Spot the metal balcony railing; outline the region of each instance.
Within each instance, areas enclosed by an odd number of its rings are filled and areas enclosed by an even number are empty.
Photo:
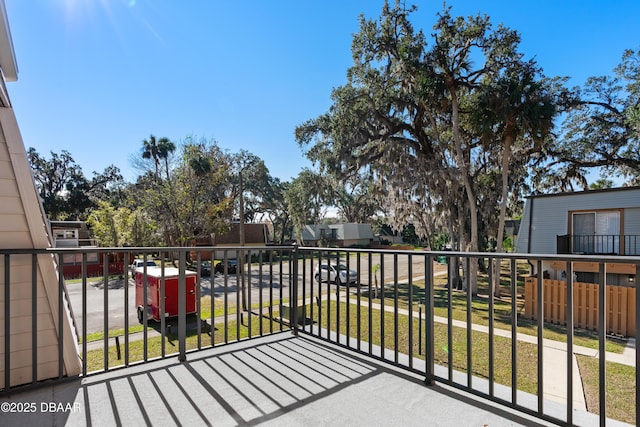
[[[57,237],[57,235],[54,239],[54,246],[58,248],[74,248],[88,246],[97,246],[98,244],[97,239],[81,239],[73,237]]]
[[[39,286],[42,263],[55,261],[64,269],[63,258],[71,254],[81,259],[81,278],[67,281],[59,271],[56,288],[47,290],[60,296],[52,310],[57,326],[68,312],[74,321],[72,334],[57,330],[57,379],[65,378],[63,346],[74,345],[82,364],[81,376],[125,368],[160,358],[175,357],[182,361],[198,350],[282,332],[309,334],[424,376],[426,384],[443,383],[559,425],[573,423],[575,400],[582,391],[574,390],[576,338],[573,263],[587,261],[599,264],[597,306],[604,306],[607,295],[607,263],[626,263],[636,271],[640,266],[640,257],[576,256],[412,251],[328,249],[290,246],[267,246],[263,247],[113,248],[25,250],[0,250],[0,286],[3,290],[3,362],[4,392],[11,392],[14,387],[41,382],[40,365],[52,359],[50,350],[41,349],[43,300]],[[535,321],[523,318],[524,279],[560,263],[564,263],[566,324],[560,328],[547,325],[543,304],[536,304]],[[551,328],[564,352],[565,377],[558,379],[566,388],[564,418],[547,412],[545,341]],[[607,419],[607,328],[605,310],[598,310],[598,331],[580,331],[582,346],[586,340],[600,354],[595,372],[597,403],[601,424]],[[116,259],[154,261],[158,266],[145,266],[136,270],[122,263],[116,272],[109,263],[102,263],[102,278],[87,275],[89,254],[98,252],[102,259]],[[31,365],[31,377],[17,384],[11,372],[27,364]],[[494,297],[490,285],[499,270],[502,297]],[[16,334],[26,335],[31,346],[17,348]],[[538,286],[532,298],[545,302],[545,287]],[[635,383],[640,384],[637,355],[634,363]],[[640,293],[635,294],[634,308],[640,306]],[[635,311],[635,324],[640,326],[640,310]],[[213,267],[220,262],[224,267],[218,274]],[[18,315],[30,320],[18,326]],[[635,339],[640,342],[640,328],[635,329]],[[477,292],[465,292],[477,283]],[[636,407],[640,406],[640,397],[636,392]],[[201,268],[211,262],[210,270]]]
[[[557,237],[557,253],[562,254],[608,255],[626,255],[633,256],[640,255],[640,235],[573,235],[569,234]]]

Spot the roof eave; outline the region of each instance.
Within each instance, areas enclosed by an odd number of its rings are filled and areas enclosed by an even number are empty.
[[[0,0],[0,17],[1,21],[0,30],[0,68],[2,71],[5,81],[17,81],[18,68],[10,30],[9,23],[4,0]]]

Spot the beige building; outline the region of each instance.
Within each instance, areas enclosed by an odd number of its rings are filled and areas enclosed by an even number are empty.
[[[32,310],[32,255],[10,255],[8,264],[4,253],[0,258],[0,354],[4,363],[0,363],[0,389],[47,379],[59,377],[59,338],[62,334],[63,376],[78,375],[81,371],[75,331],[72,327],[71,316],[65,302],[62,317],[58,313],[58,271],[53,256],[45,254],[38,255],[36,265],[36,291],[37,313],[34,317],[38,325],[34,336],[32,329],[34,314]],[[2,75],[0,82],[0,251],[8,249],[42,249],[52,247],[46,219],[36,190],[19,129],[5,83],[16,81],[18,72],[4,0],[0,0],[0,68]],[[5,380],[5,367],[10,366],[9,385]],[[11,332],[8,340],[5,332],[7,328]],[[37,352],[33,347],[35,337]],[[9,295],[8,304],[4,295]],[[9,283],[4,282],[9,276]]]
[[[240,230],[240,223],[233,223],[227,232],[223,233],[217,235],[213,234],[209,237],[201,238],[194,242],[194,246],[205,246],[236,247],[241,246],[252,247],[263,247],[269,243],[269,230],[267,224],[263,223],[248,223],[244,224],[244,232],[245,236],[244,241],[241,245]],[[235,250],[218,250],[213,253],[214,258],[220,260],[225,258],[230,259],[235,259],[237,254]],[[200,252],[201,260],[208,260],[211,254],[206,252]],[[191,252],[192,260],[197,256],[196,252]]]

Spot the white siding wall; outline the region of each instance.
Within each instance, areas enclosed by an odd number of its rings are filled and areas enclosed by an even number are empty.
[[[625,242],[625,253],[631,255],[640,255],[640,207],[638,208],[625,209],[624,216],[624,231],[625,235],[629,236]]]
[[[345,246],[356,244],[360,244],[364,245],[369,244],[374,237],[370,224],[348,223],[344,223],[342,224],[317,224],[305,225],[302,231],[303,240],[308,242],[312,241],[316,241],[320,239],[322,234],[320,230],[325,230],[326,237],[331,237],[332,230],[336,230],[336,238],[344,241]]]
[[[8,249],[29,248],[45,248],[49,246],[44,219],[27,160],[25,151],[13,111],[7,108],[0,108],[0,248]],[[31,258],[30,254],[10,257],[10,367],[10,387],[32,382],[32,313]],[[58,319],[57,274],[52,257],[41,254],[38,258],[37,279],[37,362],[38,380],[58,377]],[[76,342],[68,314],[63,319],[65,375],[77,375],[82,371]],[[6,358],[4,328],[5,324],[4,277],[5,260],[3,255],[0,259],[0,334],[0,359]],[[0,366],[0,389],[5,387],[4,362]]]
[[[365,242],[369,240],[374,238],[372,230],[370,224],[348,223],[337,225],[337,230],[338,238],[347,241],[361,242]]]
[[[627,235],[640,235],[640,207],[636,208],[625,209],[624,214],[624,233]],[[640,204],[640,198],[637,203]]]
[[[625,189],[608,191],[581,192],[529,198],[526,202],[525,209],[516,247],[516,252],[527,252],[537,254],[556,253],[556,239],[558,235],[568,234],[568,212],[581,210],[612,209],[624,209],[624,216],[625,220],[624,229],[624,234],[640,234],[640,188]]]

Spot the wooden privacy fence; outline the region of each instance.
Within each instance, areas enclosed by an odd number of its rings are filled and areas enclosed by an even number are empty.
[[[635,303],[636,288],[607,285],[606,290],[606,332],[627,336],[635,335],[636,328],[635,319],[636,308]],[[574,300],[574,326],[580,328],[591,330],[598,330],[598,284],[578,282],[574,282],[573,296]],[[545,322],[566,325],[566,302],[567,286],[566,281],[543,279],[543,317]],[[538,282],[537,278],[526,278],[525,283],[525,311],[524,316],[529,319],[536,320],[538,311],[537,290]]]

